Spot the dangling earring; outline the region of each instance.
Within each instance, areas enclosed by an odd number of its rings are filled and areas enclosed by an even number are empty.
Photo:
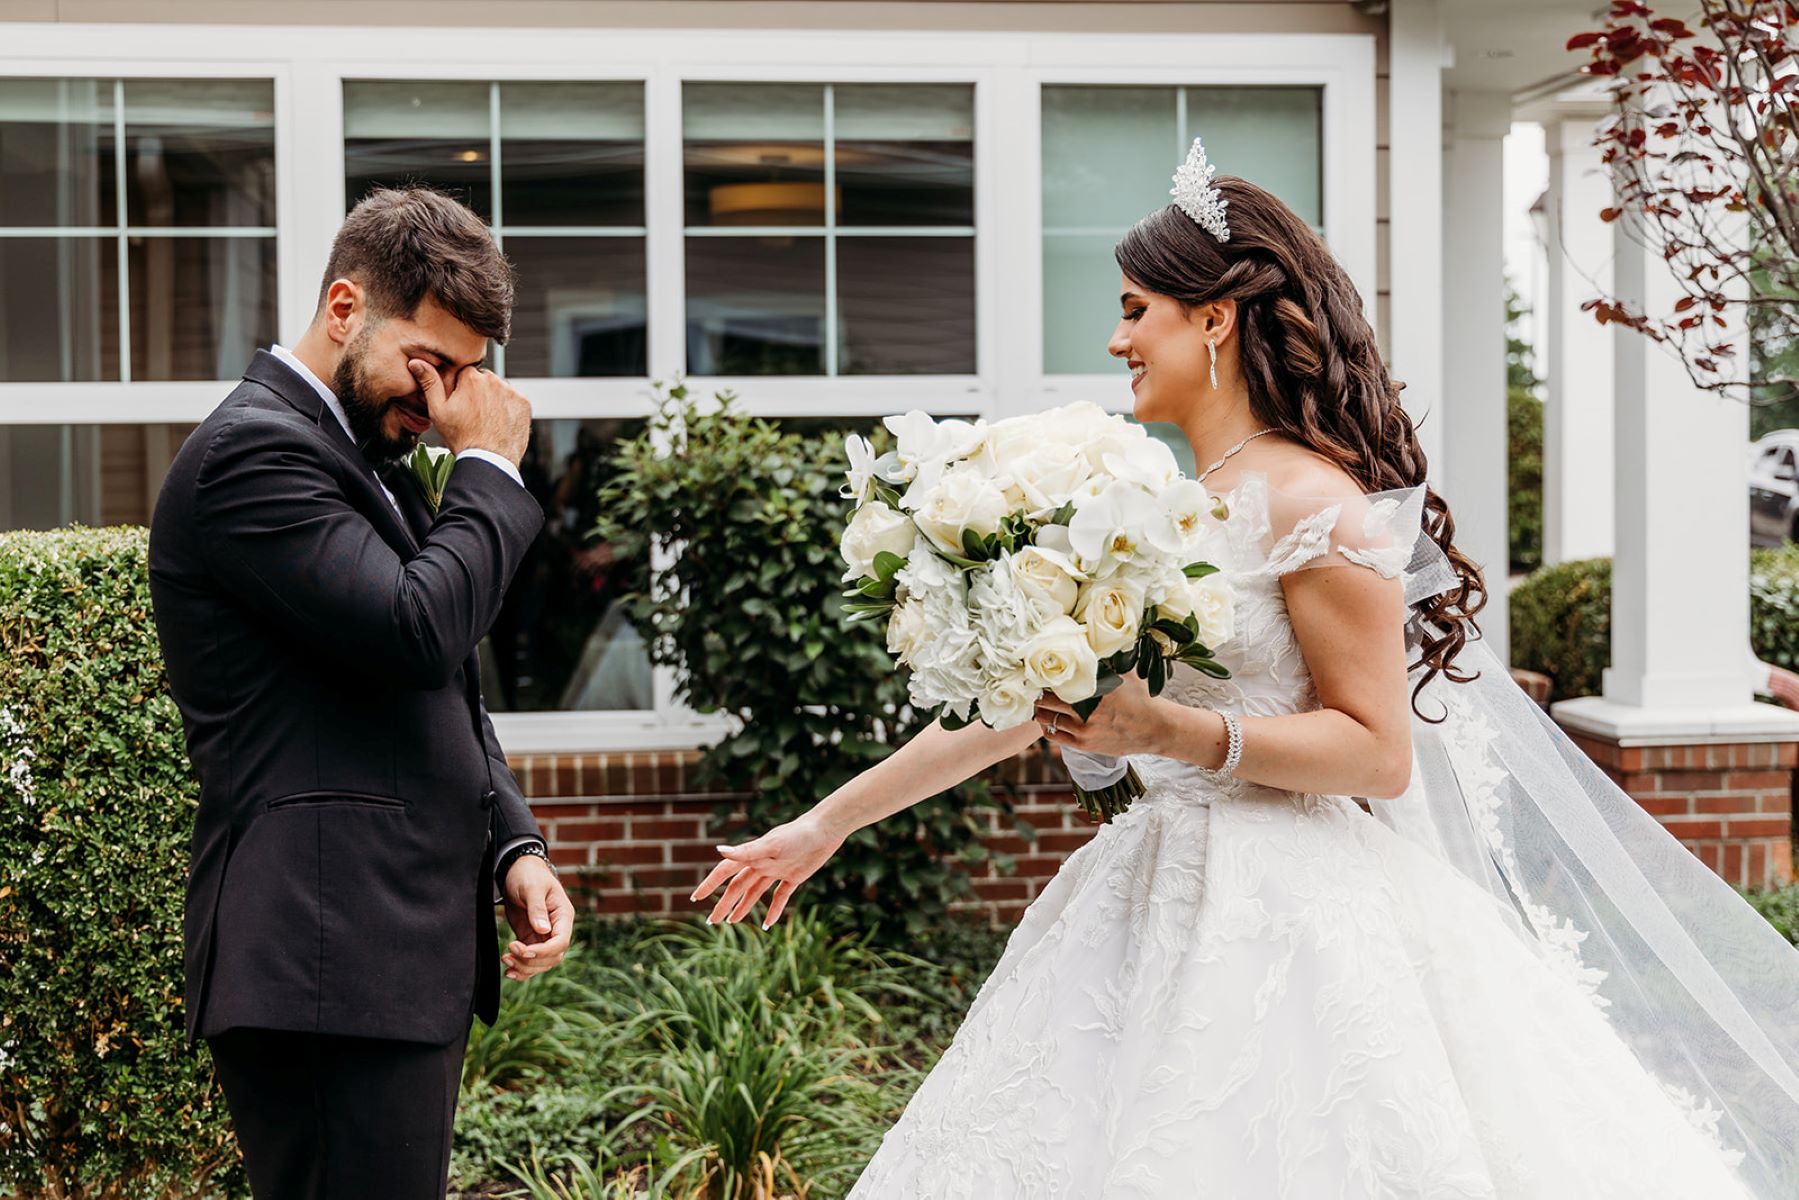
[[[1217,390],[1219,386],[1217,374],[1217,356],[1216,343],[1208,341],[1208,347],[1210,354],[1210,383],[1213,390]]]

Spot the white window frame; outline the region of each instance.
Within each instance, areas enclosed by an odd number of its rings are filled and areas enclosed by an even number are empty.
[[[437,29],[354,27],[357,54],[345,54],[344,27],[9,24],[0,77],[269,78],[274,82],[277,184],[278,337],[294,339],[312,318],[321,266],[344,209],[342,87],[346,79],[643,81],[645,88],[645,245],[648,377],[517,380],[539,419],[649,416],[652,380],[672,380],[681,372],[686,324],[681,86],[684,82],[961,83],[974,85],[976,373],[967,376],[689,377],[688,386],[700,395],[729,387],[754,415],[875,417],[907,409],[1000,418],[1082,398],[1123,413],[1131,406],[1126,374],[1046,376],[1042,369],[1041,88],[1059,84],[1162,86],[1315,86],[1321,89],[1324,233],[1373,315],[1376,284],[1375,38],[1363,34],[1173,33],[1128,34],[818,30]],[[718,736],[725,722],[691,713],[674,702],[672,672],[657,669],[654,711],[494,714],[496,728],[514,753],[564,753],[693,747]],[[221,401],[236,381],[0,384],[0,424],[198,422]]]

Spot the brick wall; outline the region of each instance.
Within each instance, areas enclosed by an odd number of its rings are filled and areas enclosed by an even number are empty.
[[[1795,762],[1799,760],[1799,745],[1792,743],[1727,743],[1692,746],[1621,746],[1569,730],[1570,736],[1612,779],[1708,865],[1731,883],[1759,887],[1782,885],[1793,880],[1792,825]]]
[[[510,760],[542,826],[565,880],[596,912],[661,914],[705,911],[687,898],[718,858],[714,848],[730,824],[714,825],[712,812],[732,795],[697,791],[689,781],[695,752],[646,752],[555,756],[514,756]],[[1683,747],[1621,747],[1570,733],[1609,775],[1713,869],[1732,882],[1762,886],[1791,882],[1793,870],[1791,840],[1794,769],[1799,745],[1760,743]],[[1074,804],[1058,764],[1036,752],[995,768],[995,783],[1012,788],[1015,810],[1036,830],[1034,839],[991,817],[987,845],[997,853],[1015,855],[1015,871],[1004,876],[990,862],[973,881],[978,899],[957,904],[1002,925],[1013,924],[1070,853],[1086,842],[1094,830]]]
[[[698,754],[690,751],[563,755],[510,756],[510,762],[550,844],[550,852],[571,890],[596,912],[662,914],[706,911],[687,897],[719,858],[714,847],[733,826],[730,821],[715,823],[711,817],[718,805],[741,796],[696,790],[689,778]],[[1031,825],[1036,837],[1027,840],[1007,822],[989,818],[988,846],[997,853],[1017,856],[1012,873],[1003,876],[990,862],[972,882],[978,899],[957,903],[956,909],[981,912],[997,924],[1013,924],[1068,855],[1090,837],[1093,828],[1075,806],[1057,765],[1034,753],[995,768],[994,784],[1011,788],[1015,811]],[[734,806],[731,821],[741,820],[743,809]]]

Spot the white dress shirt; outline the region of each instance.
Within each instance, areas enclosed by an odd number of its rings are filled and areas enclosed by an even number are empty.
[[[349,421],[338,397],[300,360],[288,349],[278,344],[272,344],[269,351],[309,384],[319,394],[325,405],[354,441]],[[522,477],[514,464],[499,454],[481,448],[470,448],[457,453],[456,460],[460,462],[465,458],[478,458],[499,468],[522,487]],[[524,843],[542,844],[541,839],[527,836],[514,839],[501,848],[496,856],[496,862],[512,849]],[[393,494],[376,473],[376,481],[405,526],[405,516]],[[495,903],[503,899],[500,879],[495,877]]]

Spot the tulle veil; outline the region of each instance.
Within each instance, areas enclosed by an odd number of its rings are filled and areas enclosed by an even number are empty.
[[[1799,1196],[1799,953],[1731,888],[1606,775],[1518,685],[1484,642],[1474,638],[1455,656],[1457,674],[1478,674],[1470,683],[1437,674],[1418,694],[1412,717],[1414,768],[1409,788],[1399,798],[1370,800],[1370,812],[1398,833],[1444,860],[1491,896],[1513,933],[1586,994],[1689,1119],[1712,1134],[1752,1194],[1770,1198]],[[1410,611],[1408,641],[1415,649],[1421,632],[1419,602],[1459,584],[1440,547],[1421,530],[1422,486],[1384,494],[1398,501],[1395,528],[1419,531],[1403,574]]]

